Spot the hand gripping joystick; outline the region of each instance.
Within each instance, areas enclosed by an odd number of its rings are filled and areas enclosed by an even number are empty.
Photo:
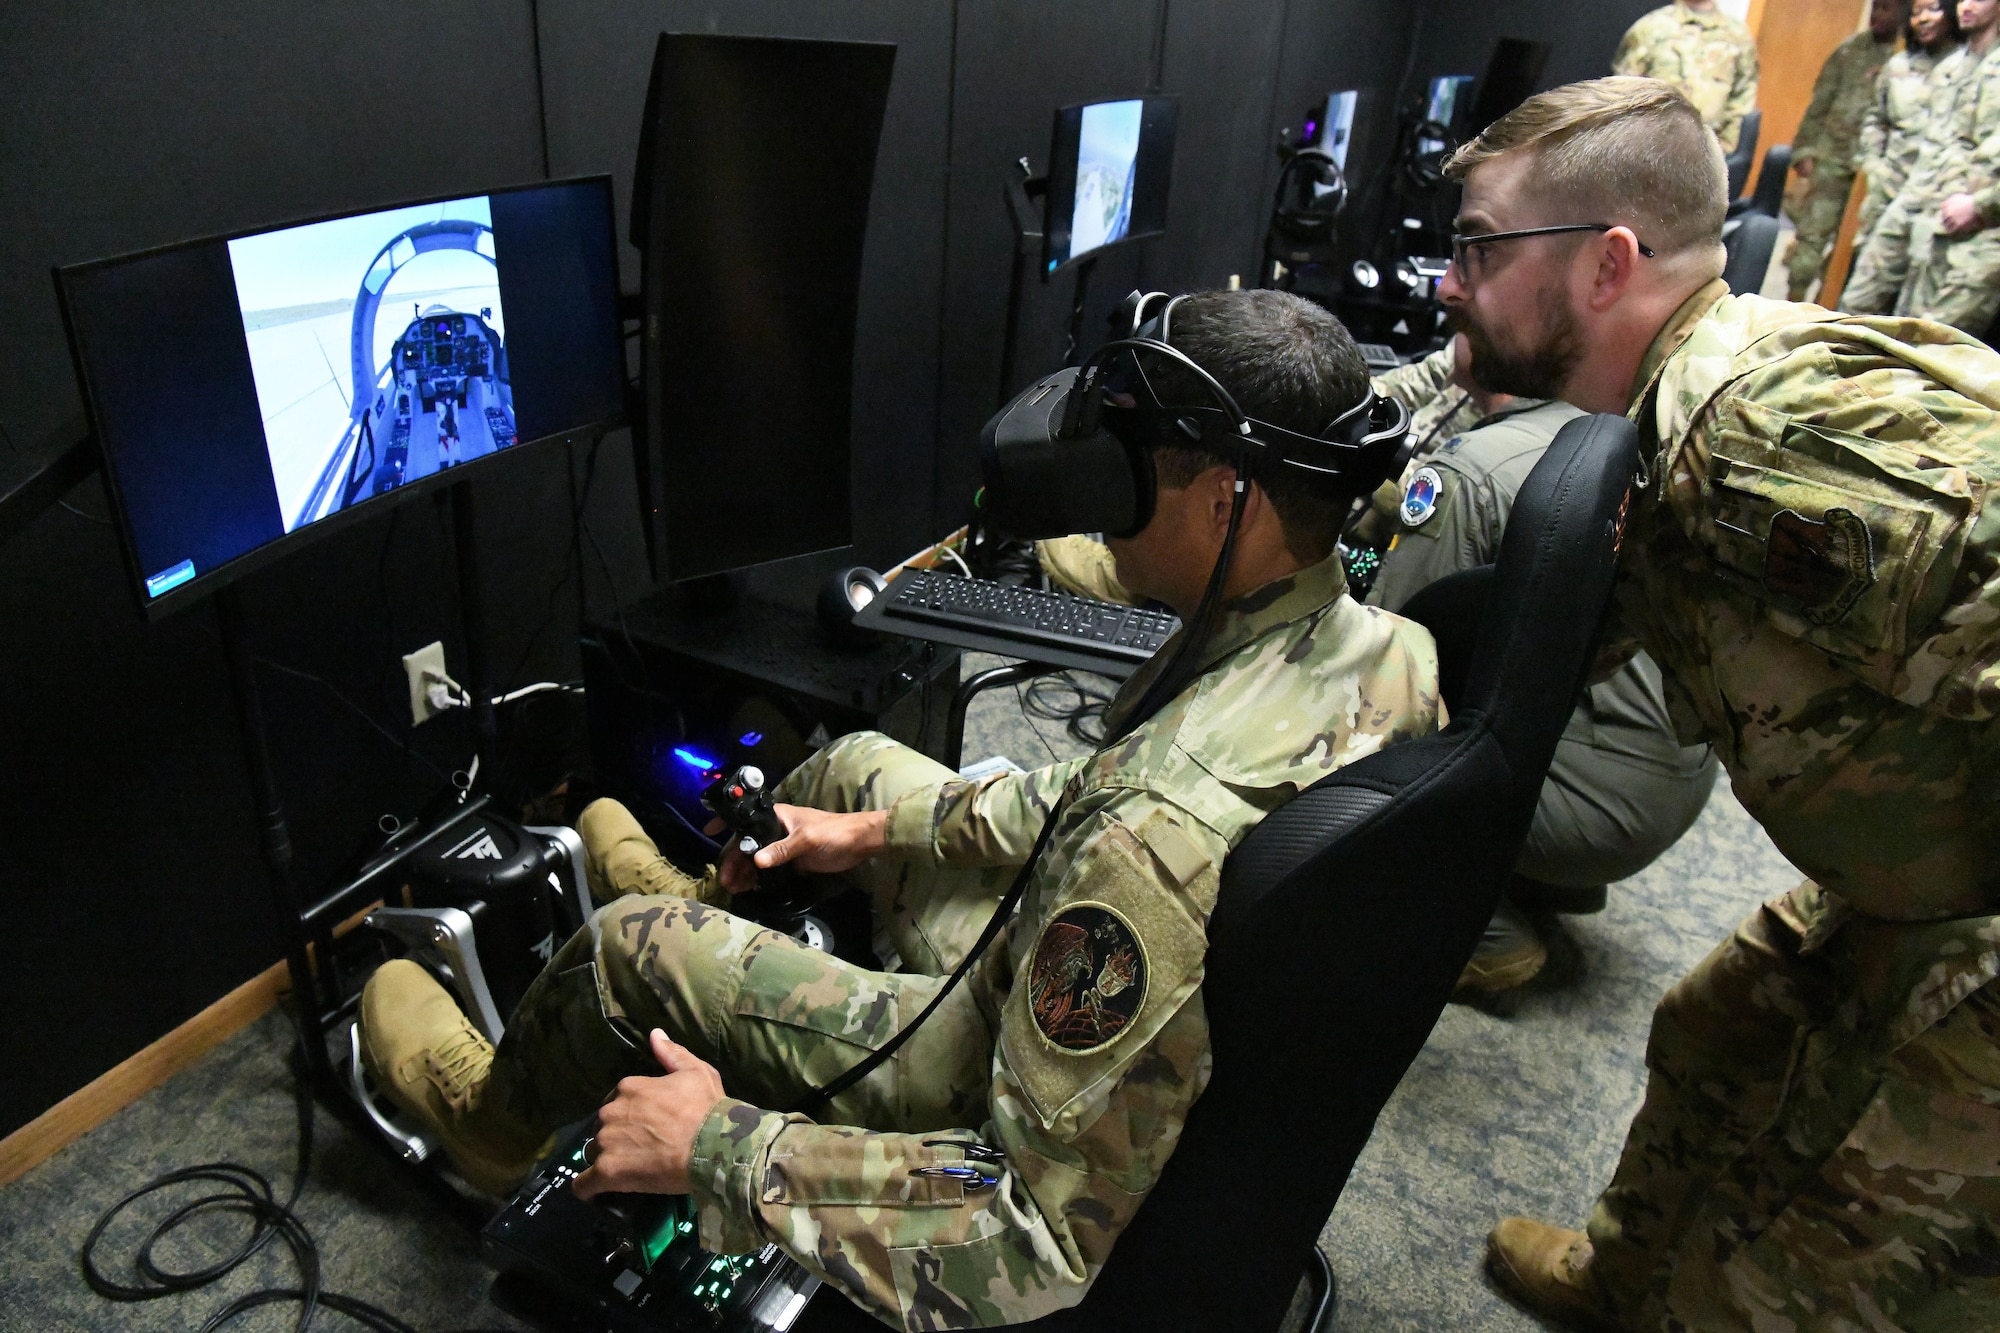
[[[704,790],[700,801],[721,820],[734,837],[736,847],[747,857],[787,836],[787,831],[778,817],[761,769],[744,764],[726,772]],[[820,888],[788,866],[757,870],[759,888],[736,896],[734,907],[738,914],[769,923],[797,921],[823,896]]]

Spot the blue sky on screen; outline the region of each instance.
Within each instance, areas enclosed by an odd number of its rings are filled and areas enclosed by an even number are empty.
[[[491,225],[489,201],[481,196],[331,220],[230,241],[228,247],[242,310],[249,312],[353,298],[371,261],[385,244],[412,225],[449,218],[468,219]],[[482,260],[474,260],[490,274],[492,268]]]

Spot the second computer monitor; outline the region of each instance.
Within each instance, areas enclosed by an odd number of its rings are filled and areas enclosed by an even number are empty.
[[[1354,136],[1361,95],[1358,90],[1339,90],[1329,94],[1324,104],[1310,108],[1305,116],[1297,145],[1301,148],[1315,148],[1327,153],[1344,174],[1347,169]]]
[[[1169,97],[1148,97],[1086,103],[1059,109],[1055,117],[1045,209],[1045,271],[1050,272],[1113,245],[1164,232],[1174,150],[1176,100]]]

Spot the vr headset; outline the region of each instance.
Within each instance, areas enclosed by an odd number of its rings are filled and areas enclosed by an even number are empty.
[[[1412,447],[1406,408],[1369,390],[1360,401],[1310,437],[1248,416],[1223,384],[1171,343],[1171,318],[1181,298],[1134,291],[1113,316],[1113,328],[1127,333],[1105,344],[1081,366],[1056,371],[1021,393],[987,423],[980,438],[985,510],[995,527],[1023,540],[1093,532],[1128,538],[1144,528],[1153,515],[1157,487],[1152,450],[1166,446],[1196,447],[1229,459],[1243,478],[1272,477],[1284,468],[1326,479],[1356,498],[1368,495],[1383,481],[1399,475]],[[1204,404],[1168,404],[1161,399],[1146,371],[1147,362],[1176,364],[1201,385],[1210,401]]]

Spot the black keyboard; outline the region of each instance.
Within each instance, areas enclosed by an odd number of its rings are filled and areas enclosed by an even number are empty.
[[[1403,358],[1392,348],[1384,344],[1366,343],[1357,344],[1370,374],[1377,374],[1392,370],[1403,364]]]
[[[931,570],[907,570],[897,578],[880,604],[884,617],[937,625],[961,627],[1021,644],[1020,656],[1035,659],[1034,646],[1041,645],[1134,663],[1146,661],[1180,625],[1170,612],[1139,609],[1056,592],[1012,585]]]

